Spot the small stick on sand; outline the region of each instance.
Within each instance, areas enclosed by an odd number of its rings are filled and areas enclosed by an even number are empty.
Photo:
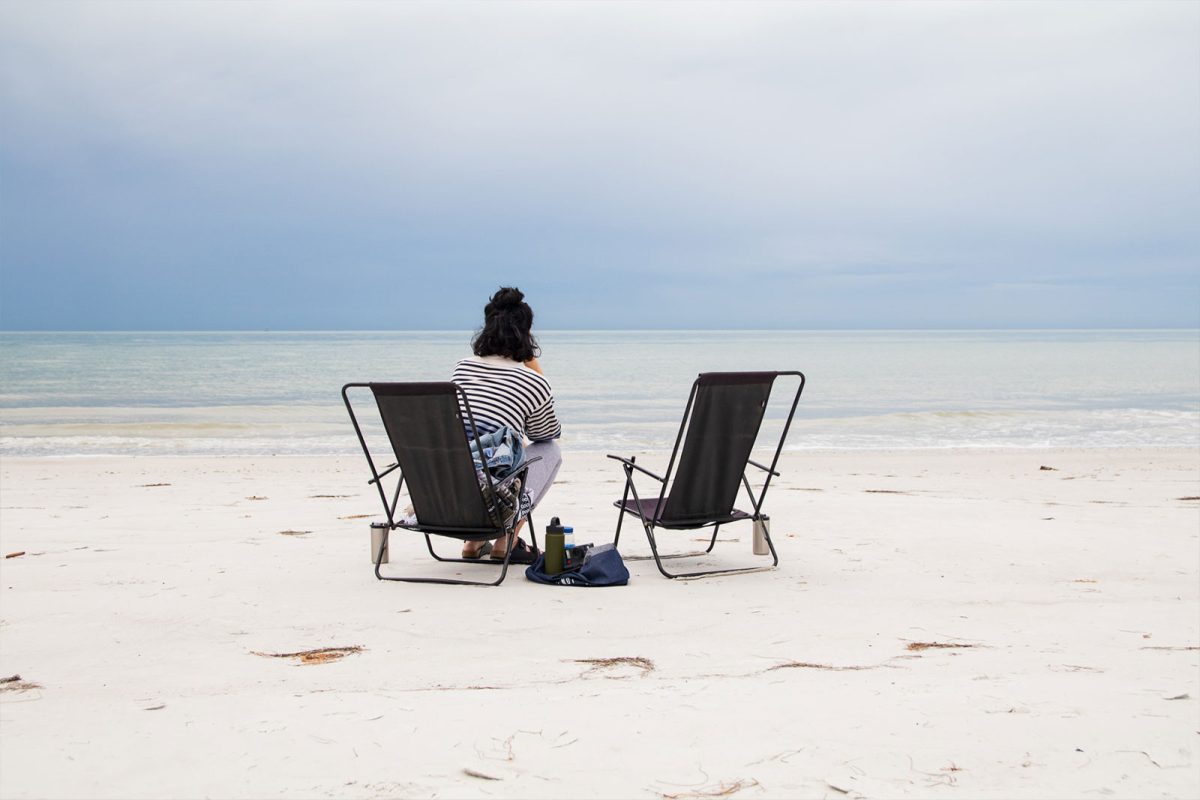
[[[1171,651],[1195,651],[1200,650],[1200,646],[1144,646],[1138,649],[1148,650]]]
[[[747,788],[758,786],[759,782],[753,779],[748,780],[740,779],[732,783],[721,783],[714,787],[692,791],[677,793],[667,793],[659,792],[660,796],[668,800],[683,800],[690,798],[723,797],[728,796]]]
[[[483,773],[469,768],[464,768],[463,773],[468,776],[484,780],[493,781],[498,781],[502,780],[501,778]]]
[[[869,670],[878,668],[882,665],[852,665],[838,666],[808,662],[792,661],[779,664],[769,667],[765,671],[771,671],[783,669],[813,669],[833,671],[852,671]]]

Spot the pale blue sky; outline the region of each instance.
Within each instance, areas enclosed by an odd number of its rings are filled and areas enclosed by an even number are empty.
[[[513,283],[526,291],[543,328],[691,328],[1196,327],[1200,321],[1200,3],[494,3],[53,3],[0,3],[0,327],[7,329],[260,329],[471,328],[494,287]]]

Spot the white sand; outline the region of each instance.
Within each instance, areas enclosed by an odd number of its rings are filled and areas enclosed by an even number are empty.
[[[1198,797],[1200,788],[1200,502],[1179,498],[1200,496],[1200,454],[1181,450],[791,454],[768,502],[782,561],[777,571],[694,581],[667,581],[649,561],[632,561],[629,587],[595,590],[535,586],[517,570],[496,590],[376,582],[368,557],[367,515],[380,516],[362,459],[236,458],[4,459],[0,481],[0,550],[27,554],[0,562],[0,678],[20,674],[23,686],[0,691],[0,797],[11,798],[110,797],[703,797],[989,797]],[[610,539],[621,473],[600,455],[570,455],[544,509],[575,525],[581,541]],[[433,575],[488,570],[435,564],[418,536],[395,534],[391,569]],[[705,564],[754,564],[746,525],[732,529]],[[363,652],[314,666],[254,654],[361,645]],[[644,658],[654,667],[590,668],[579,659]],[[621,549],[628,556],[648,553],[641,531],[627,526]],[[665,534],[666,542],[694,548],[693,534]],[[910,652],[911,643],[965,645]]]

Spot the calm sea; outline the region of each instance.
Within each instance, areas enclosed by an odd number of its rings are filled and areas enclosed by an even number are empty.
[[[701,371],[801,369],[809,378],[788,442],[789,449],[1007,448],[1071,447],[1200,446],[1200,331],[859,332],[542,331],[543,366],[556,390],[566,449],[621,452],[670,446],[693,379]],[[200,454],[328,454],[357,452],[357,442],[341,402],[340,387],[350,381],[445,380],[454,361],[469,353],[470,332],[213,333],[0,333],[0,451],[1,455]],[[779,431],[787,385],[780,381],[763,438]]]

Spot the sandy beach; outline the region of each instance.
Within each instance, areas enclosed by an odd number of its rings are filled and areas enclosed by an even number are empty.
[[[620,546],[633,576],[628,587],[590,590],[539,586],[514,569],[500,588],[482,589],[377,582],[368,560],[368,522],[382,518],[361,457],[5,458],[0,465],[0,538],[5,559],[0,564],[0,679],[0,721],[0,793],[4,798],[397,797],[1198,797],[1200,786],[1200,453],[1183,448],[787,454],[767,504],[782,564],[772,572],[673,582],[659,576],[640,530],[626,527]],[[558,483],[534,518],[541,529],[553,513],[575,526],[580,541],[610,541],[622,473],[600,454],[568,453]],[[491,570],[433,563],[418,536],[395,534],[389,570],[432,575]],[[754,565],[748,525],[729,529],[705,564]],[[664,547],[696,548],[695,534],[666,534]],[[293,653],[343,647],[307,663]],[[662,453],[639,459],[661,468]]]

